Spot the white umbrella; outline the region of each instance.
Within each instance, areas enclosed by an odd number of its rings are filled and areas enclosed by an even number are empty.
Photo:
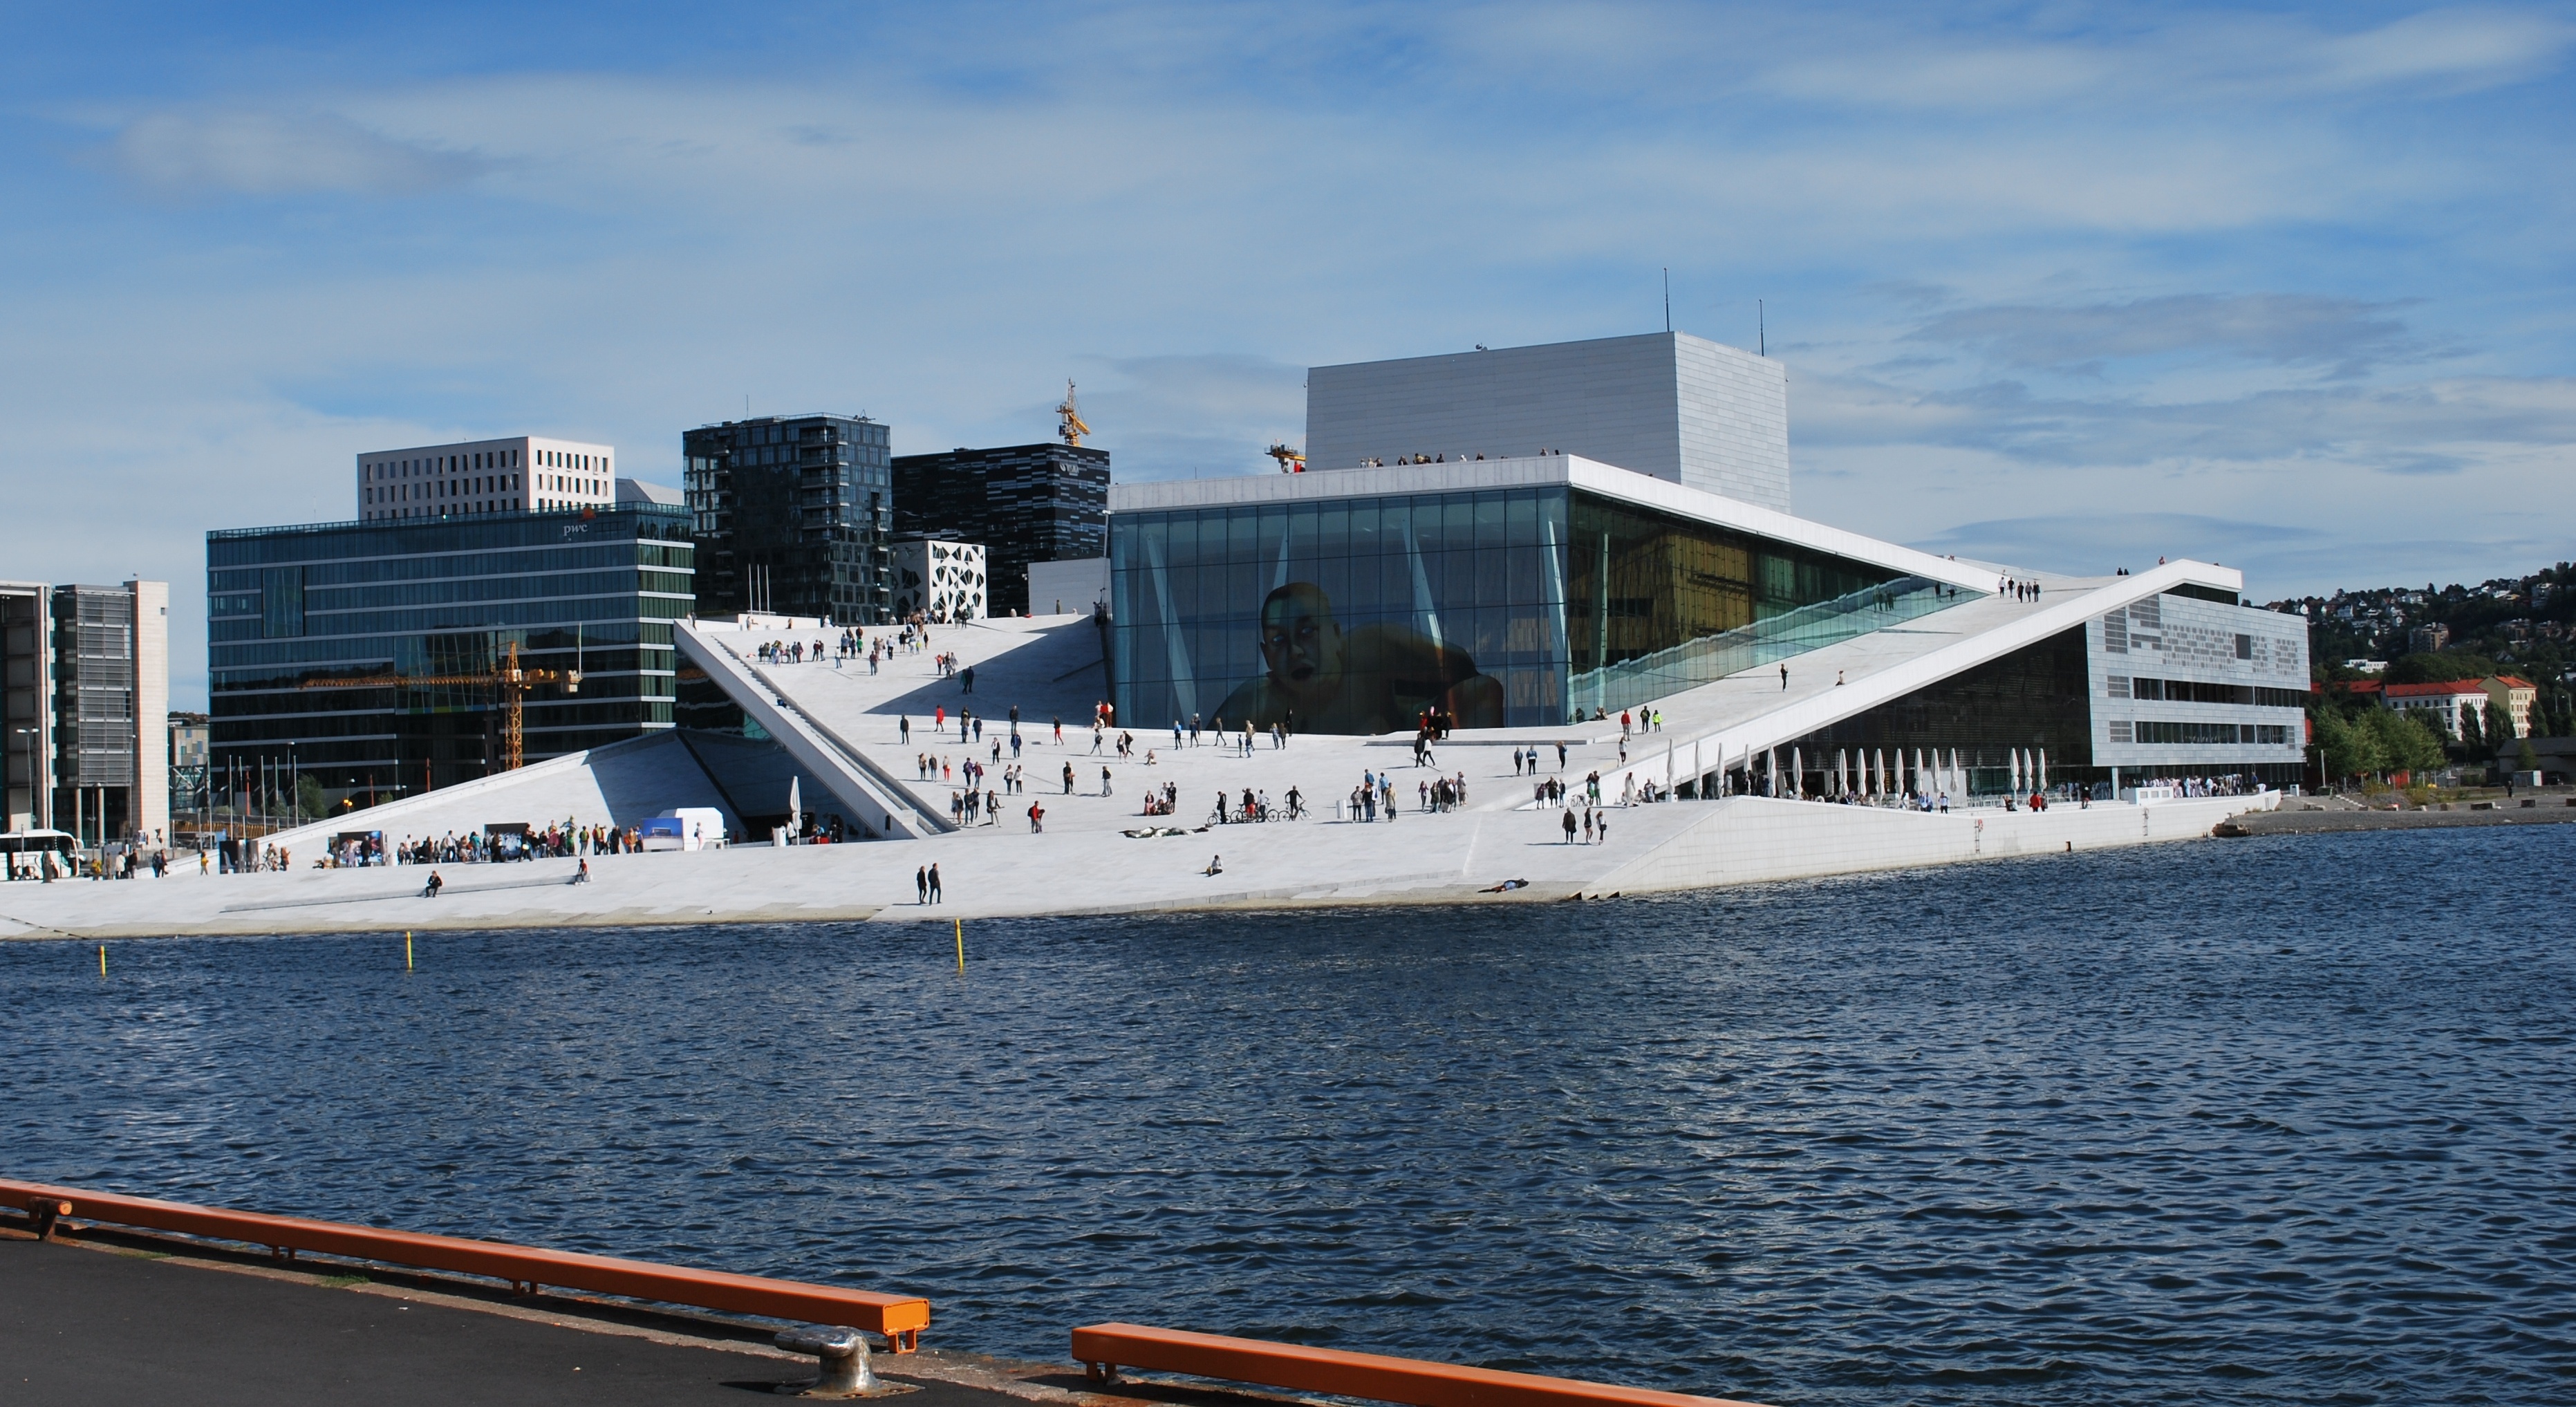
[[[801,778],[792,775],[788,800],[789,817],[788,827],[791,837],[801,832]]]

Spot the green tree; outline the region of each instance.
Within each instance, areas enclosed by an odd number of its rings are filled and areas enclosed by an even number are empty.
[[[2516,754],[2516,768],[2521,771],[2530,772],[2539,770],[2541,763],[2530,739],[2526,737],[2520,741]]]
[[[295,809],[301,819],[319,819],[325,812],[327,805],[323,788],[312,775],[304,775],[298,778],[295,790]]]
[[[2322,769],[2328,778],[2338,780],[2382,770],[2381,754],[2375,733],[2366,725],[2347,718],[2339,710],[2325,709],[2315,716],[2315,733]]]
[[[2459,741],[2467,753],[2474,755],[2483,751],[2485,738],[2479,715],[2475,709],[2459,712],[2460,730]]]
[[[2443,739],[2434,728],[2413,715],[2413,711],[2381,710],[2368,716],[2366,725],[2375,745],[2377,770],[2413,772],[2439,767],[2445,759]]]

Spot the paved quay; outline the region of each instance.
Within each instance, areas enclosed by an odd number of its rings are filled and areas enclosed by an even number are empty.
[[[2410,808],[2399,811],[2358,808],[2308,809],[2289,807],[2270,813],[2232,817],[2213,830],[2219,836],[2291,835],[2548,824],[2576,822],[2576,799],[2562,792],[2542,796],[2495,800],[2485,809],[2473,809],[2476,803],[2453,803],[2449,809]]]
[[[335,1272],[275,1269],[200,1258],[179,1242],[176,1256],[137,1237],[113,1245],[42,1242],[0,1231],[0,1402],[38,1407],[166,1401],[224,1406],[288,1401],[423,1405],[611,1402],[649,1407],[743,1402],[813,1376],[813,1361],[759,1343],[756,1328],[643,1312],[599,1312],[560,1294],[494,1304],[431,1277],[392,1276],[382,1284]],[[1139,1398],[1080,1390],[1080,1370],[1070,1365],[1017,1363],[925,1348],[920,1354],[875,1358],[880,1378],[914,1390],[897,1394],[908,1407],[1024,1407],[1031,1402],[1112,1406]],[[1166,1392],[1149,1384],[1134,1389],[1142,1397],[1251,1404],[1255,1397],[1218,1391]]]

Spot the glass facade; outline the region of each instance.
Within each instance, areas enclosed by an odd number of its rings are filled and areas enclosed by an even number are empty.
[[[1975,593],[1785,543],[1575,492],[1569,544],[1570,697],[1575,707],[1613,713],[1923,615]]]
[[[1876,567],[1567,488],[1546,486],[1119,513],[1112,519],[1113,671],[1121,719],[1143,728],[1197,716],[1230,724],[1282,722],[1307,733],[1408,731],[1426,709],[1447,713],[1458,727],[1550,726],[1597,707],[1612,713],[1734,672],[1874,629],[1954,600],[1929,585]]]
[[[1777,748],[1784,766],[1794,757],[1802,772],[1799,784],[1809,795],[1834,795],[1838,765],[1860,775],[1892,758],[1897,772],[1904,775],[1916,754],[1954,756],[1971,794],[2000,794],[2014,790],[2014,753],[2044,757],[2051,782],[2089,781],[2093,775],[2085,633],[2080,627],[2051,637]]]
[[[386,797],[486,776],[502,768],[501,701],[480,682],[411,683],[425,677],[487,674],[516,643],[523,666],[582,671],[577,694],[540,684],[524,700],[524,758],[531,762],[672,726],[676,663],[671,622],[693,613],[695,560],[687,512],[679,507],[630,505],[588,513],[502,514],[426,522],[346,523],[214,532],[208,537],[211,764],[217,777],[287,760],[322,784],[328,799]],[[321,687],[322,680],[369,681]]]
[[[763,418],[699,427],[683,434],[685,493],[702,553],[699,592],[702,613],[718,617],[756,610],[860,624],[890,621],[893,589],[890,549],[893,507],[888,427],[863,417],[813,415]]]

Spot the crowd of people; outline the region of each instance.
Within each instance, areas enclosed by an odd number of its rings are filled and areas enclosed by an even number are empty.
[[[435,837],[406,837],[392,849],[393,863],[407,865],[492,863],[523,859],[588,857],[640,852],[643,844],[640,829],[604,824],[581,825],[570,819],[537,830],[476,833],[447,832]]]

